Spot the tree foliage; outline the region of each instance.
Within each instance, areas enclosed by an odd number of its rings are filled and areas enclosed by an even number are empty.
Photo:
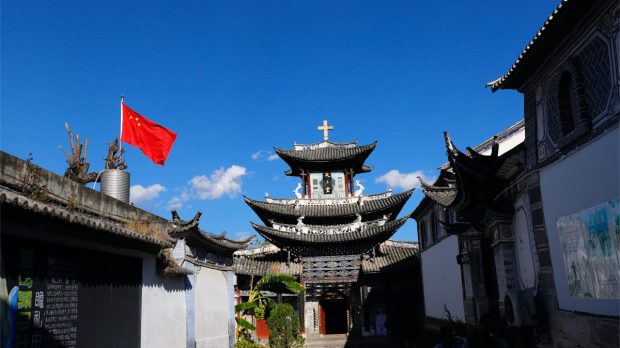
[[[270,335],[270,346],[278,348],[303,347],[304,339],[300,333],[300,326],[299,317],[295,314],[292,306],[286,302],[282,304],[276,304],[271,310],[267,323]]]
[[[304,286],[297,282],[296,277],[288,274],[280,273],[274,274],[266,275],[254,284],[253,279],[253,275],[250,281],[250,293],[247,301],[239,304],[235,305],[235,312],[244,314],[253,309],[257,319],[263,319],[266,307],[273,308],[277,303],[264,295],[262,291],[269,291],[277,293],[288,293],[297,294],[305,290]],[[236,317],[235,319],[240,328],[240,339],[249,340],[249,331],[255,331],[256,327],[251,323],[241,317]]]

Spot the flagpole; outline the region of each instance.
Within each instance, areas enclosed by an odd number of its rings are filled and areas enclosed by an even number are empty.
[[[120,126],[119,145],[119,159],[123,158],[122,157],[122,140],[123,120],[123,109],[124,97],[122,94],[120,97]]]

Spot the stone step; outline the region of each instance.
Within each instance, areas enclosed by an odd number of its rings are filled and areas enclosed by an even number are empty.
[[[350,347],[355,348],[378,347],[385,348],[400,347],[400,345],[390,342],[387,337],[350,337],[346,335],[312,335],[306,337],[304,347],[313,348],[339,348]]]

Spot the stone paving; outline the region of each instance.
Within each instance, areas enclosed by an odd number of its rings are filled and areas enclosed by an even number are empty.
[[[386,337],[348,337],[344,334],[339,334],[337,335],[310,335],[306,337],[305,343],[304,347],[313,348],[358,348],[382,347],[383,348],[397,348],[402,346],[389,341]]]

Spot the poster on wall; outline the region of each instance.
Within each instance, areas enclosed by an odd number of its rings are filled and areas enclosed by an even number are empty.
[[[564,268],[567,278],[570,296],[588,298],[611,299],[620,298],[620,238],[620,217],[618,205],[619,200],[613,200],[600,205],[585,209],[578,213],[557,218],[557,228],[563,254]]]

